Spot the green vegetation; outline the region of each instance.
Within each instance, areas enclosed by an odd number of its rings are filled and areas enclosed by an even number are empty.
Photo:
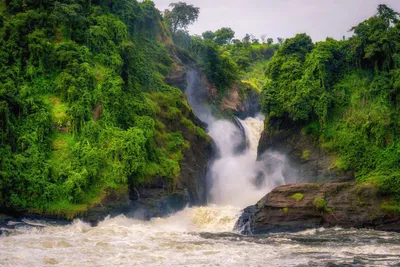
[[[205,32],[200,36],[190,36],[188,32],[184,30],[177,30],[173,35],[174,42],[178,47],[187,57],[192,58],[201,66],[208,79],[216,86],[221,99],[225,96],[229,89],[236,85],[240,88],[241,97],[245,99],[249,92],[254,92],[259,93],[266,80],[265,77],[266,64],[278,48],[279,44],[265,43],[260,44],[257,39],[250,40],[250,34],[242,40],[234,39],[236,33],[230,28],[224,27],[214,32],[210,31]],[[168,18],[168,12],[164,17]]]
[[[353,28],[354,36],[347,40],[338,41],[330,38],[314,44],[309,36],[301,33],[287,40],[262,37],[262,43],[249,33],[241,40],[235,39],[235,31],[225,27],[214,32],[208,31],[199,36],[190,36],[185,29],[198,18],[199,8],[181,2],[171,4],[171,10],[166,10],[162,17],[152,1],[121,0],[13,1],[0,0],[0,208],[32,211],[37,213],[60,214],[69,218],[100,201],[109,191],[123,192],[158,177],[167,180],[173,190],[180,175],[180,164],[191,145],[188,136],[207,139],[206,133],[193,122],[191,111],[181,91],[164,83],[164,77],[176,66],[174,59],[177,53],[183,61],[194,62],[201,67],[209,80],[216,86],[219,102],[231,88],[237,88],[242,99],[253,93],[261,93],[263,110],[269,121],[275,121],[277,125],[290,123],[302,126],[301,134],[313,136],[323,150],[336,154],[334,167],[342,171],[355,170],[357,181],[371,183],[379,187],[381,193],[394,196],[393,202],[381,204],[384,210],[397,211],[400,200],[400,15],[385,5],[379,5],[377,14]],[[328,211],[325,200],[315,199],[314,203],[318,209]],[[310,152],[305,150],[301,156],[307,161]],[[299,193],[291,197],[299,201],[304,197]]]
[[[295,199],[297,201],[301,201],[304,197],[304,195],[300,193],[295,193],[291,198]]]
[[[189,5],[183,2],[179,2],[177,3],[171,3],[170,6],[173,10],[168,10],[168,9],[164,11],[164,17],[172,32],[174,35],[178,29],[182,30],[186,30],[188,26],[197,20],[200,12],[200,8]]]
[[[331,209],[327,207],[327,203],[326,203],[325,199],[321,198],[315,198],[313,202],[313,203],[317,210],[324,212],[332,213],[332,210]]]
[[[289,210],[290,209],[286,207],[282,209],[285,214],[288,214]]]
[[[308,160],[310,156],[310,151],[308,150],[304,150],[301,157],[303,160]]]
[[[242,41],[234,40],[234,32],[229,28],[223,28],[217,31],[209,38],[187,35],[186,28],[198,19],[199,9],[181,2],[171,4],[171,10],[166,10],[162,17],[152,1],[121,0],[111,1],[85,1],[81,0],[28,2],[0,0],[0,167],[0,208],[63,216],[71,218],[97,203],[109,193],[132,189],[155,178],[161,178],[168,182],[172,191],[180,175],[180,163],[184,158],[185,151],[190,148],[189,137],[209,139],[204,130],[194,124],[191,109],[180,91],[165,84],[163,78],[176,66],[172,54],[177,53],[196,61],[203,69],[210,81],[215,84],[222,99],[228,89],[238,84],[243,100],[251,92],[259,93],[264,82],[265,64],[279,47],[271,42],[261,44],[248,36]]]
[[[0,208],[22,210],[50,214],[60,214],[69,218],[98,202],[110,191],[116,192],[140,185],[158,176],[168,181],[173,189],[180,172],[180,162],[190,145],[185,138],[186,131],[205,139],[207,135],[188,118],[191,111],[181,91],[164,84],[163,79],[174,64],[170,52],[172,41],[159,12],[152,1],[120,0],[112,1],[84,0],[52,1],[0,1]]]
[[[397,201],[393,201],[389,202],[385,201],[381,203],[381,209],[385,212],[392,215],[400,215],[400,203]]]
[[[399,114],[400,102],[400,27],[399,14],[385,5],[379,5],[377,14],[353,28],[354,34],[349,40],[338,41],[330,38],[314,44],[306,34],[299,34],[292,38],[285,40],[275,55],[269,62],[266,69],[267,80],[262,89],[262,105],[268,121],[296,124],[304,127],[302,133],[315,135],[321,148],[337,155],[337,160],[333,167],[343,171],[354,170],[358,182],[369,182],[378,186],[383,194],[393,195],[400,201],[400,119]]]

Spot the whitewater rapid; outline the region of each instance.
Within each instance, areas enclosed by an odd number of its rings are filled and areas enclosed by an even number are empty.
[[[275,153],[262,154],[257,162],[257,147],[263,127],[263,116],[250,117],[242,120],[237,119],[238,125],[231,121],[213,118],[211,110],[206,104],[207,93],[203,91],[204,87],[197,72],[188,72],[188,100],[197,116],[208,125],[208,132],[215,142],[218,150],[217,157],[210,165],[210,205],[206,207],[189,207],[167,218],[155,218],[150,221],[142,221],[122,216],[106,219],[94,227],[78,219],[67,225],[60,225],[47,221],[27,221],[23,225],[16,222],[9,222],[16,225],[16,229],[4,231],[0,238],[0,266],[230,266],[341,266],[389,266],[400,263],[400,234],[366,230],[322,229],[316,229],[295,233],[281,233],[258,236],[240,236],[233,229],[242,209],[248,205],[254,204],[274,187],[286,183],[281,171],[285,167],[285,156]],[[245,150],[237,151],[245,141]]]
[[[285,233],[246,237],[235,234],[231,231],[239,212],[237,208],[226,206],[212,206],[199,208],[188,208],[168,218],[159,218],[146,222],[120,216],[113,218],[108,218],[95,227],[78,220],[66,226],[51,225],[47,222],[34,222],[45,227],[32,227],[24,226],[7,235],[0,236],[0,266],[201,266],[344,266],[393,266],[400,263],[400,234],[365,230],[325,229],[321,228],[295,233]]]

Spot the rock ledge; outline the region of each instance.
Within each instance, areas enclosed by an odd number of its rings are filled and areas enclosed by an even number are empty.
[[[271,232],[290,231],[296,231],[304,229],[319,227],[331,227],[338,226],[346,228],[370,228],[378,230],[393,231],[400,232],[400,216],[394,214],[390,214],[382,210],[382,204],[391,200],[390,197],[380,195],[376,187],[369,184],[341,183],[327,183],[325,184],[303,184],[287,185],[276,188],[259,201],[256,205],[250,206],[246,208],[236,224],[235,228],[243,234],[259,234]]]

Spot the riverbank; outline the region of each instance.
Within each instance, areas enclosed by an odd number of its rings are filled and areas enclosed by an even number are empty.
[[[108,266],[113,265],[126,266],[245,266],[249,264],[257,266],[292,266],[394,266],[399,262],[400,234],[363,229],[317,228],[294,233],[273,233],[259,236],[241,236],[231,231],[241,209],[225,206],[211,206],[207,207],[189,208],[163,219],[157,218],[150,221],[140,221],[121,216],[104,220],[96,228],[79,220],[67,225],[46,225],[42,227],[21,227],[8,236],[0,236],[0,262],[6,266],[50,266],[54,265],[83,266]]]
[[[380,230],[400,232],[400,216],[391,208],[392,198],[389,196],[381,195],[377,187],[371,184],[339,183],[327,183],[325,184],[298,184],[281,186],[276,188],[264,197],[255,205],[246,208],[236,224],[236,229],[245,234],[256,234],[272,232],[291,231],[297,231],[311,228],[326,227],[365,228]]]

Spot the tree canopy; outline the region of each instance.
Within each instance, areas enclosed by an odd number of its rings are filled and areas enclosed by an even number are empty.
[[[200,8],[189,5],[184,2],[180,2],[176,3],[170,3],[171,10],[164,10],[164,17],[169,24],[171,28],[173,34],[177,32],[179,29],[186,30],[188,26],[195,22],[198,18],[200,13]]]
[[[267,121],[289,121],[303,126],[302,134],[311,134],[317,141],[320,148],[334,154],[336,159],[332,167],[344,171],[354,170],[359,182],[370,182],[378,185],[382,193],[394,195],[400,204],[400,169],[398,163],[400,159],[400,120],[399,116],[400,100],[399,90],[400,86],[400,29],[399,14],[385,5],[379,5],[376,15],[353,27],[354,35],[348,40],[339,41],[329,38],[324,41],[314,44],[306,34],[299,34],[284,41],[275,55],[269,62],[266,69],[267,81],[263,87],[262,94],[263,111],[267,116]]]
[[[166,85],[163,80],[171,68],[173,61],[167,48],[166,42],[171,42],[170,35],[152,1],[139,2],[135,0],[97,1],[72,0],[68,1],[0,1],[0,186],[0,209],[25,210],[55,214],[78,211],[88,207],[111,190],[124,191],[135,188],[156,178],[162,179],[173,188],[180,174],[180,163],[189,147],[188,134],[205,139],[205,133],[186,116],[191,112],[183,95],[178,89]]]

